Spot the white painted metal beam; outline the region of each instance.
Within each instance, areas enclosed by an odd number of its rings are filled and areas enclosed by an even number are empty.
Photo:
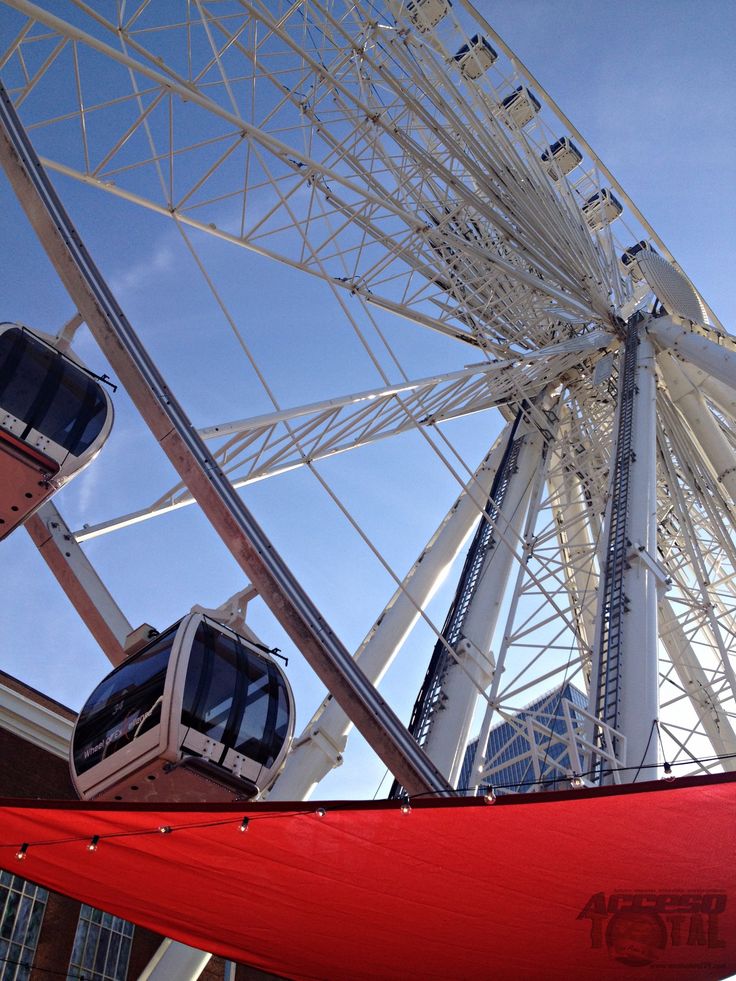
[[[210,954],[166,938],[146,967],[139,976],[138,981],[194,981],[199,977],[211,958]]]
[[[702,330],[696,330],[690,322],[671,316],[652,318],[647,322],[647,331],[660,347],[671,349],[673,353],[687,363],[699,368],[732,389],[736,388],[736,354],[732,347],[733,342],[725,343],[718,343],[705,335]]]
[[[711,465],[718,480],[724,487],[732,503],[736,503],[736,454],[717,423],[699,391],[680,367],[678,362],[667,352],[661,352],[657,361],[671,399],[682,413]]]
[[[628,505],[627,535],[629,540],[628,567],[624,574],[624,602],[629,606],[622,619],[622,651],[619,729],[626,738],[628,767],[643,765],[639,779],[651,779],[652,771],[646,768],[658,761],[658,742],[654,728],[658,715],[659,700],[657,594],[662,576],[656,572],[657,545],[656,418],[656,383],[654,346],[645,333],[640,333],[636,377],[636,388]]]

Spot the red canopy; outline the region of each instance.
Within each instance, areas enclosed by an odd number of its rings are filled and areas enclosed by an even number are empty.
[[[736,774],[610,789],[504,797],[489,805],[478,799],[414,801],[406,814],[397,802],[146,807],[128,805],[22,801],[0,801],[0,865],[12,872],[191,945],[294,979],[441,981],[476,978],[617,979],[624,977],[723,978],[736,971]],[[25,842],[28,846],[22,861],[15,856]],[[97,850],[87,848],[99,835]]]

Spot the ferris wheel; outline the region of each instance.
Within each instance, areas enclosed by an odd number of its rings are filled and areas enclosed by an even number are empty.
[[[362,605],[359,583],[320,583],[337,520],[381,572],[384,592],[355,655],[367,681],[378,683],[403,647],[421,664],[410,732],[447,784],[470,793],[490,784],[502,792],[510,755],[488,740],[500,722],[527,739],[517,754],[523,789],[604,781],[629,782],[667,774],[733,769],[736,764],[736,622],[734,342],[624,190],[536,80],[470,3],[426,0],[117,4],[93,11],[83,2],[38,5],[8,0],[16,31],[0,55],[4,86],[47,174],[95,189],[95,208],[109,208],[111,233],[145,254],[147,234],[169,222],[183,278],[196,280],[209,312],[167,339],[149,328],[150,341],[183,389],[211,388],[206,399],[191,396],[212,466],[247,494],[307,474],[332,512],[290,501],[293,534],[311,536],[311,563],[297,555],[298,578],[341,605]],[[248,261],[275,260],[285,277],[305,272],[300,330],[253,322],[247,302],[217,274],[223,244],[248,251]],[[352,713],[328,696],[298,738],[272,793],[292,800],[306,795],[342,758]],[[151,525],[199,500],[185,480],[153,487],[142,474],[130,507],[87,520],[69,532],[73,546]],[[394,559],[393,524],[414,524],[416,507],[434,515],[410,562]],[[271,298],[256,315],[279,309],[279,278],[263,273]],[[120,656],[122,628],[107,621],[107,651]],[[165,342],[192,358],[184,371],[165,351]],[[305,307],[323,295],[329,325]],[[549,694],[565,727],[550,729]],[[478,717],[482,732],[469,758],[467,746]],[[452,584],[433,599],[450,567]]]

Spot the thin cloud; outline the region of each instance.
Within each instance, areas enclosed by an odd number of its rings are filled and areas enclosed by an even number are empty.
[[[119,298],[135,293],[154,282],[160,275],[170,272],[174,267],[174,250],[168,242],[161,242],[147,255],[123,270],[116,272],[110,279],[110,285],[113,293]]]

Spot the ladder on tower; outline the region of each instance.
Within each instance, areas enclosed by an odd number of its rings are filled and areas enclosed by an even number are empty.
[[[415,702],[408,729],[421,747],[425,745],[435,717],[445,699],[443,688],[448,671],[456,659],[450,651],[455,651],[463,635],[463,627],[470,604],[475,593],[488,556],[497,543],[494,532],[517,462],[524,436],[515,437],[524,412],[523,403],[514,421],[503,457],[495,475],[487,503],[467,555],[453,601],[433,651],[425,677]],[[404,796],[404,788],[395,780],[388,797],[395,799]]]
[[[624,592],[624,575],[627,565],[627,555],[630,545],[627,533],[630,475],[636,382],[638,335],[638,324],[634,318],[629,322],[622,369],[620,376],[619,412],[620,416],[611,489],[610,520],[604,567],[602,613],[599,630],[597,683],[594,716],[601,723],[594,739],[602,749],[615,751],[616,747],[606,746],[606,730],[617,730],[619,718],[619,698],[622,648],[623,617],[627,610],[627,598]],[[595,764],[599,769],[602,763],[599,756]]]

